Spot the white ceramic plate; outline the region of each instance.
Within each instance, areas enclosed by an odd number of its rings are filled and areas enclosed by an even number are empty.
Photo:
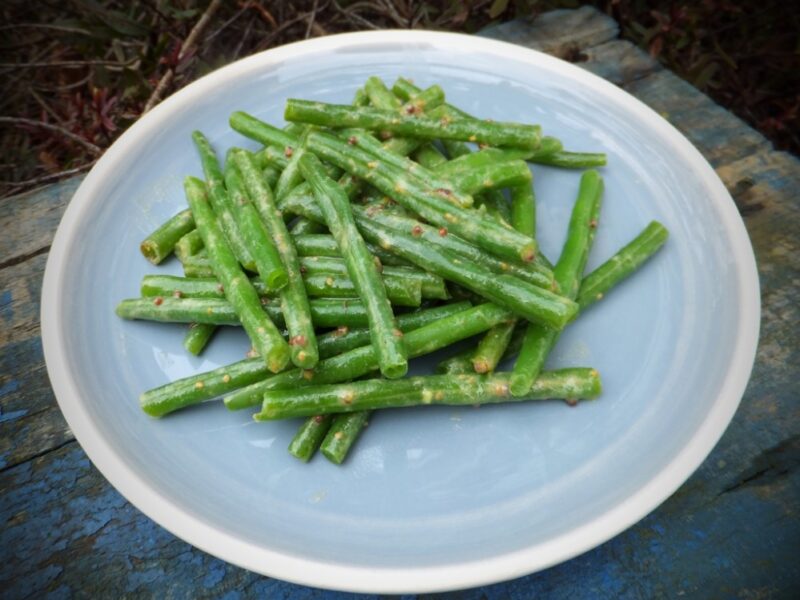
[[[74,195],[53,242],[43,286],[42,334],[48,370],[59,404],[76,436],[96,466],[127,499],[161,525],[201,549],[253,571],[307,585],[369,592],[416,592],[468,587],[523,575],[567,559],[596,546],[639,520],[677,489],[709,453],[733,415],[749,378],[758,336],[759,290],[753,254],[744,226],[726,190],[702,156],[662,118],[620,89],[570,64],[521,47],[480,38],[438,33],[386,31],[334,36],[281,47],[222,68],[175,94],[137,122],[107,151]],[[226,331],[200,360],[188,357],[181,347],[183,327],[120,321],[112,312],[120,298],[137,296],[140,276],[155,270],[138,255],[138,241],[183,205],[182,176],[201,172],[188,134],[202,128],[221,152],[231,145],[255,146],[228,129],[227,116],[238,108],[279,123],[287,96],[348,103],[356,87],[374,73],[390,82],[401,74],[424,86],[440,82],[452,103],[480,117],[539,123],[573,150],[605,150],[609,156],[603,214],[589,268],[594,268],[656,218],[672,232],[668,244],[647,267],[589,311],[564,334],[549,364],[594,366],[602,372],[605,388],[602,399],[571,409],[560,403],[487,407],[480,410],[424,409],[377,414],[345,466],[334,467],[320,457],[305,466],[285,453],[297,423],[258,424],[213,402],[159,421],[147,418],[136,405],[141,390],[242,358],[248,344],[238,332]],[[548,256],[558,255],[580,176],[575,172],[536,168],[540,241]]]

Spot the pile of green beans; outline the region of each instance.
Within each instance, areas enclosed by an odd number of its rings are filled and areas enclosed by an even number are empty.
[[[341,465],[376,410],[427,405],[465,405],[542,400],[577,401],[599,397],[602,386],[599,371],[585,365],[546,371],[542,368],[563,329],[651,258],[666,242],[668,231],[655,220],[593,272],[584,273],[598,225],[604,186],[598,168],[607,165],[605,153],[566,150],[558,138],[542,134],[540,125],[479,119],[446,102],[444,89],[435,84],[423,90],[402,77],[389,88],[379,77],[369,77],[350,105],[324,103],[315,99],[286,99],[283,129],[240,111],[230,115],[231,128],[264,146],[256,152],[231,147],[222,163],[210,141],[200,131],[192,134],[205,180],[187,176],[184,187],[188,206],[154,230],[140,245],[143,256],[156,266],[175,254],[185,276],[151,274],[141,280],[140,297],[120,300],[115,312],[122,318],[187,324],[183,347],[194,356],[203,352],[220,326],[243,327],[253,347],[244,360],[164,384],[140,394],[140,407],[150,417],[162,417],[193,405],[221,399],[229,410],[259,409],[252,416],[259,422],[290,418],[302,419],[288,452],[305,462],[319,450],[331,462]],[[577,194],[561,254],[553,265],[538,251],[537,229],[548,226],[537,220],[533,176],[549,177],[548,167],[582,170],[576,181]],[[409,361],[471,338],[475,343],[436,365],[436,374],[406,378]],[[497,370],[507,361],[514,365],[507,371]]]

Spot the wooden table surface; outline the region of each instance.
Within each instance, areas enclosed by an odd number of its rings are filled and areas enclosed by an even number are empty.
[[[726,433],[699,470],[651,515],[607,543],[564,564],[512,581],[442,596],[462,599],[551,597],[556,598],[800,598],[800,501],[800,420],[798,416],[800,313],[800,281],[798,197],[800,193],[800,162],[790,154],[775,151],[766,139],[628,42],[619,40],[616,22],[586,6],[578,10],[549,12],[534,22],[518,20],[485,30],[482,34],[564,57],[624,88],[659,112],[687,136],[710,161],[738,204],[755,249],[761,278],[762,310],[761,339],[752,377],[739,409]],[[0,597],[219,597],[229,599],[249,597],[345,598],[352,595],[317,590],[263,577],[225,563],[177,539],[130,505],[94,468],[71,433],[58,408],[46,374],[40,338],[39,313],[42,277],[51,241],[64,210],[81,180],[77,178],[0,203],[0,524]]]

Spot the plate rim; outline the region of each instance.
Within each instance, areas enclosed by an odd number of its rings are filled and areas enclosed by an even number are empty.
[[[338,34],[284,45],[239,60],[217,70],[184,87],[140,118],[106,151],[75,192],[56,231],[46,264],[41,297],[41,337],[47,370],[58,405],[79,443],[94,465],[120,494],[148,517],[179,538],[216,557],[254,572],[298,584],[352,592],[383,593],[418,593],[462,589],[520,577],[560,563],[596,547],[634,525],[674,493],[703,462],[726,430],[741,400],[754,364],[760,328],[760,287],[754,252],[746,228],[730,195],[709,163],[683,134],[647,105],[612,83],[571,63],[517,44],[472,35],[444,32],[404,30],[384,30]],[[538,66],[555,68],[600,91],[648,121],[664,141],[671,143],[695,167],[695,173],[711,193],[709,199],[718,210],[723,227],[731,242],[738,281],[739,333],[724,382],[706,417],[680,451],[659,472],[620,503],[585,523],[548,541],[484,559],[433,567],[371,568],[336,562],[314,560],[278,551],[243,540],[192,515],[189,509],[171,501],[137,475],[116,452],[113,443],[104,438],[80,399],[79,386],[67,367],[62,294],[65,267],[82,215],[92,207],[96,189],[124,156],[128,143],[143,137],[167,120],[170,114],[208,89],[251,70],[309,54],[363,46],[426,43],[456,51],[487,53]]]

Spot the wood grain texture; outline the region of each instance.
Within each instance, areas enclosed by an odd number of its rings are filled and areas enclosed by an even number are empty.
[[[713,163],[743,213],[758,258],[763,304],[762,335],[753,375],[739,410],[717,447],[693,476],[657,510],[635,526],[592,551],[546,571],[508,582],[442,596],[455,599],[600,598],[800,598],[800,572],[794,557],[800,545],[796,498],[800,497],[800,408],[797,403],[800,276],[798,256],[800,162],[788,154],[772,151],[765,139],[627,42],[616,40],[617,26],[611,19],[589,8],[548,13],[536,21],[513,21],[483,33],[565,57],[631,91],[675,124]],[[75,442],[54,401],[43,364],[38,318],[41,281],[48,245],[80,178],[0,203],[0,231],[14,233],[0,237],[0,380],[0,574],[0,597],[51,597],[345,598],[376,597],[332,593],[261,577],[220,561],[175,538],[126,502],[99,474]]]
[[[658,71],[662,68],[657,61],[627,40],[612,40],[599,45],[587,48],[577,56],[575,62],[581,67],[618,85],[623,86]]]
[[[43,360],[39,320],[41,288],[47,254],[36,255],[21,263],[0,269],[0,347],[2,351],[0,357],[0,469],[12,466],[57,447],[74,438],[56,405]]]
[[[477,34],[481,36],[508,42],[544,52],[562,58],[569,59],[581,50],[616,38],[619,32],[618,25],[614,20],[590,7],[585,6],[576,10],[557,10],[546,13],[533,20],[520,19],[488,27]]]
[[[54,233],[67,205],[83,178],[81,176],[0,202],[0,235],[0,268],[22,262],[29,257],[47,250],[52,240]]]
[[[730,163],[755,153],[770,150],[770,144],[761,134],[752,129],[737,117],[718,105],[695,88],[669,71],[662,69],[646,77],[624,85],[624,89],[652,108],[682,132],[698,149],[714,167]]]

